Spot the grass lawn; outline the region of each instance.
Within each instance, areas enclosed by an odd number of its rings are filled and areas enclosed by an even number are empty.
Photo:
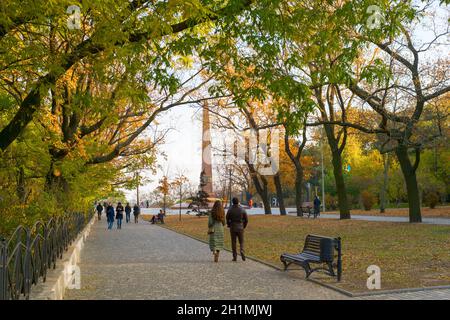
[[[366,284],[367,279],[366,268],[373,263],[381,268],[381,280],[382,290],[414,287],[422,287],[442,285],[450,285],[450,226],[440,226],[404,223],[372,222],[348,220],[344,221],[324,219],[306,219],[289,216],[279,216],[251,215],[249,219],[249,225],[246,231],[246,250],[248,255],[265,261],[278,267],[282,267],[279,257],[282,252],[297,252],[302,248],[306,235],[310,233],[329,236],[338,236],[342,237],[343,255],[343,279],[338,285],[334,279],[318,274],[312,274],[312,278],[320,279],[355,293],[367,291]],[[207,240],[207,217],[194,217],[183,215],[182,222],[178,221],[178,216],[167,216],[165,227],[193,236],[200,239]],[[225,232],[225,246],[230,250],[230,238],[228,232]]]
[[[387,208],[384,213],[380,213],[379,209],[374,209],[367,211],[366,210],[352,209],[351,212],[352,215],[359,215],[382,216],[401,216],[408,217],[409,213],[408,208]],[[431,209],[428,207],[422,207],[421,209],[422,217],[433,217],[446,218],[450,218],[450,206],[441,206],[443,207],[438,207]],[[334,213],[332,214],[339,214],[339,211],[328,211],[322,214]]]

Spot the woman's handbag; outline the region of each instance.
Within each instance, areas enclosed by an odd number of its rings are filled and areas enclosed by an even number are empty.
[[[208,235],[215,233],[214,232],[214,227],[209,227],[208,230]]]

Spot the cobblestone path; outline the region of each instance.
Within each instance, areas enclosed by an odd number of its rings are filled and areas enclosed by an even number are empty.
[[[212,263],[208,245],[147,222],[123,224],[122,230],[107,230],[105,220],[95,223],[81,255],[81,289],[66,290],[66,299],[346,299],[347,297],[334,291],[304,280],[303,271],[291,271],[284,273],[262,264],[249,260],[232,262],[230,252],[221,252],[221,260],[218,264]]]

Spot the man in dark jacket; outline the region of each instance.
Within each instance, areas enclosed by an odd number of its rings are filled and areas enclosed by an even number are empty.
[[[126,223],[129,223],[130,221],[130,215],[132,210],[130,205],[128,202],[127,205],[125,207],[126,219]]]
[[[101,220],[101,216],[103,209],[103,207],[99,202],[96,208],[98,215],[98,220]]]
[[[138,223],[138,217],[140,213],[140,206],[139,208],[138,204],[135,204],[133,208],[134,220],[135,223]]]
[[[117,229],[121,229],[123,216],[124,208],[120,201],[116,208],[116,215],[117,225]]]
[[[317,197],[319,196],[315,196],[314,203],[313,201],[314,205],[314,217],[318,217],[316,216],[320,215],[320,208],[321,202],[319,198]]]
[[[107,220],[108,224],[108,229],[111,230],[114,222],[114,216],[115,212],[114,211],[114,207],[110,204],[108,204],[106,211]]]
[[[226,217],[227,225],[230,229],[231,241],[232,243],[233,261],[237,261],[237,256],[236,239],[240,240],[239,241],[240,247],[240,253],[243,261],[245,261],[244,240],[244,230],[247,226],[248,222],[248,217],[246,211],[240,206],[237,198],[232,198],[232,205],[228,211]]]

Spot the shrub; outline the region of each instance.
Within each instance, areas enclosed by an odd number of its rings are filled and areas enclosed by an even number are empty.
[[[427,205],[432,209],[436,208],[435,207],[439,202],[439,195],[435,192],[428,192],[425,196],[425,201],[424,201],[426,205]]]
[[[365,190],[361,192],[361,195],[362,203],[364,207],[364,209],[368,211],[371,210],[371,209],[375,202],[375,197],[372,193],[367,190]]]
[[[326,194],[325,201],[326,209],[329,210],[336,210],[337,208],[337,199],[336,197],[329,194]]]

